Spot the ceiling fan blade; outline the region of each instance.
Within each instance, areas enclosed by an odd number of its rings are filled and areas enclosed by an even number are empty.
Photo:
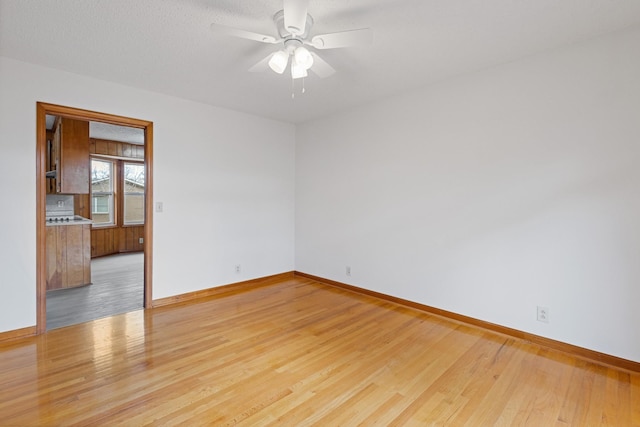
[[[284,25],[286,30],[295,35],[300,35],[304,33],[307,18],[308,0],[284,0]]]
[[[317,35],[311,39],[310,44],[317,49],[329,49],[356,46],[364,46],[372,43],[373,35],[371,28],[365,28],[363,29],[359,29],[327,34]]]
[[[310,52],[314,60],[311,70],[313,72],[321,78],[325,78],[331,76],[337,71],[319,56],[319,55],[314,52]]]
[[[249,31],[217,24],[213,23],[210,27],[213,32],[218,34],[222,34],[226,35],[245,39],[252,40],[264,43],[273,44],[278,43],[280,40],[272,36],[265,35]]]
[[[251,72],[263,72],[269,70],[269,66],[268,64],[271,58],[274,54],[275,53],[271,53],[251,67],[248,71]]]

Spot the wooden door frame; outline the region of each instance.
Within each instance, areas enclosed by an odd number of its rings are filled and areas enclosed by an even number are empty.
[[[46,192],[46,115],[54,115],[73,119],[99,122],[143,129],[145,133],[144,159],[145,169],[145,224],[143,248],[144,252],[144,308],[150,308],[152,304],[152,263],[153,175],[153,122],[149,121],[52,104],[37,102],[36,107],[36,228],[36,287],[37,303],[36,334],[46,333],[46,232],[45,228]]]

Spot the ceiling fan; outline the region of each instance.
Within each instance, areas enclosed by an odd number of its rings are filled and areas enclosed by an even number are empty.
[[[307,13],[308,5],[308,0],[284,0],[283,9],[275,13],[273,20],[278,33],[277,37],[257,33],[237,28],[216,24],[211,24],[211,30],[218,33],[269,44],[281,44],[282,48],[272,53],[248,70],[254,72],[265,70],[267,66],[280,75],[289,67],[293,79],[307,77],[309,69],[322,79],[335,73],[335,69],[307,46],[318,50],[368,45],[372,40],[372,32],[370,28],[357,29],[308,37],[315,20]]]

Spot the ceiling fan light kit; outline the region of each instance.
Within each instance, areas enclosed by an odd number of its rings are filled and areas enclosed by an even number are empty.
[[[281,50],[274,53],[268,63],[269,67],[275,72],[281,75],[285,70],[288,64],[289,56],[288,52],[284,51],[285,50]]]
[[[289,62],[289,57],[292,56],[291,65],[291,73],[293,78],[295,79],[307,76],[307,72],[313,65],[314,59],[310,52],[303,46],[301,41],[296,39],[289,39],[284,42],[285,48],[274,53],[271,57],[268,63],[269,67],[276,73],[281,74],[284,72]]]
[[[290,68],[292,79],[307,77],[309,69],[321,78],[329,77],[336,71],[315,52],[310,51],[305,45],[315,49],[328,49],[368,45],[372,40],[372,34],[369,28],[351,30],[334,33],[316,35],[309,39],[309,34],[314,22],[313,18],[307,13],[308,5],[308,0],[283,0],[283,9],[275,13],[273,20],[280,38],[216,24],[211,25],[212,31],[234,37],[246,39],[268,44],[283,43],[283,48],[271,54],[250,69],[250,71],[256,71],[268,63],[269,68],[278,74],[283,74],[289,64],[289,57],[291,57],[291,63]]]
[[[292,79],[294,79],[303,78],[308,76],[307,70],[304,66],[300,65],[296,62],[294,57],[292,61],[291,70]]]
[[[303,46],[299,46],[301,47],[296,48],[294,52],[294,57],[296,64],[297,64],[303,67],[307,70],[311,68],[313,64],[313,58],[308,50]]]

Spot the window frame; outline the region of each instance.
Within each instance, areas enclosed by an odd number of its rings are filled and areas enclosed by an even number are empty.
[[[107,197],[106,200],[107,202],[104,204],[96,202],[101,199],[105,199],[105,196],[109,197],[110,194],[92,193],[92,201],[93,199],[91,214],[100,214],[98,215],[110,214],[111,209],[110,208],[110,201]]]
[[[130,193],[133,194],[141,194],[143,202],[142,206],[143,210],[143,217],[141,221],[131,222],[125,222],[125,181],[125,164],[139,165],[143,167],[146,176],[146,166],[144,160],[130,159],[119,158],[105,155],[91,154],[90,161],[99,161],[111,163],[112,167],[112,192],[98,192],[94,193],[90,183],[90,213],[92,221],[93,219],[93,195],[111,195],[112,210],[113,214],[110,222],[96,223],[91,224],[93,228],[101,228],[118,227],[123,228],[128,227],[145,226],[146,220],[146,214],[145,210],[146,206],[146,181],[142,193]]]
[[[117,210],[118,207],[117,198],[117,160],[96,156],[90,156],[90,170],[93,175],[93,161],[108,163],[111,165],[111,173],[110,177],[111,187],[110,191],[102,191],[94,192],[93,187],[93,180],[90,178],[90,214],[93,222],[91,226],[96,228],[117,226],[118,219]],[[104,215],[105,213],[94,212],[94,196],[108,196],[108,201],[107,203],[108,207],[109,222],[96,222],[95,221],[94,215]]]
[[[126,192],[126,185],[125,170],[127,165],[133,165],[143,167],[143,174],[146,173],[144,161],[128,160],[119,160],[122,173],[121,186],[122,192],[121,190],[122,221],[121,227],[132,226],[140,226],[145,224],[145,203],[144,203],[146,191],[146,184],[143,184],[143,190],[140,192]],[[125,212],[127,207],[126,198],[127,194],[138,195],[142,195],[142,219],[139,221],[127,221]]]

